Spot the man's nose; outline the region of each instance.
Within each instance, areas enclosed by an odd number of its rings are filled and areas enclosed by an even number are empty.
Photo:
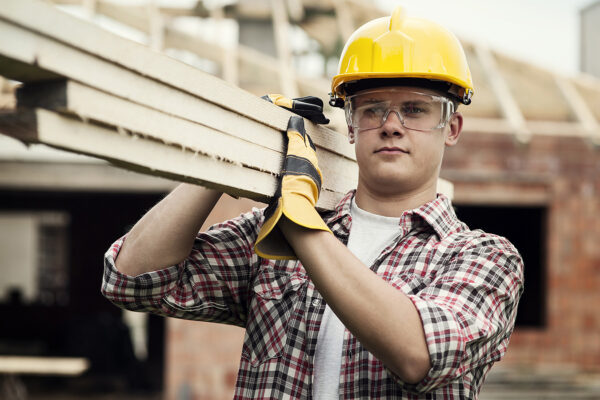
[[[384,136],[391,135],[395,136],[399,136],[403,134],[405,129],[402,122],[402,118],[400,112],[397,110],[390,109],[385,113],[383,120],[383,128],[382,133]]]

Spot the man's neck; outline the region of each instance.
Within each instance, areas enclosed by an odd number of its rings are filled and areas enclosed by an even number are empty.
[[[422,205],[435,199],[437,194],[435,185],[431,185],[407,192],[389,192],[375,191],[368,187],[359,183],[356,193],[355,200],[358,207],[366,211],[383,216],[396,217],[400,217],[405,211],[420,207]]]

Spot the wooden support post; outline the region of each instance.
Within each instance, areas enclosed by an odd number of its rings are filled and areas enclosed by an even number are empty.
[[[333,0],[334,9],[335,9],[337,23],[339,32],[341,33],[343,41],[347,41],[355,29],[354,19],[346,1],[347,0]]]
[[[282,93],[289,97],[298,97],[299,95],[295,74],[293,69],[289,41],[289,26],[287,12],[283,3],[281,0],[271,0],[273,26],[278,57],[280,85]]]
[[[162,51],[164,47],[164,35],[165,25],[163,17],[157,5],[156,0],[152,0],[146,7],[146,11],[148,15],[150,36],[149,41],[150,48],[157,51]]]
[[[299,21],[303,19],[305,14],[304,11],[303,1],[301,0],[288,0],[286,1],[288,12],[289,10],[290,19],[294,21]]]
[[[91,18],[95,15],[96,12],[97,0],[83,0],[83,7],[86,12],[87,16]]]
[[[231,43],[218,43],[221,47],[221,59],[220,61],[223,79],[232,84],[237,86],[239,79],[239,68],[238,53],[237,49],[239,44],[239,32],[236,25],[235,32],[231,32],[231,27],[224,25],[224,12],[223,7],[214,7],[210,12],[212,19],[216,21],[219,25],[217,29],[219,32],[220,36],[235,35],[235,40]]]

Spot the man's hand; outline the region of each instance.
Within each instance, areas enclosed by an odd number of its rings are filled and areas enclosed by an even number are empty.
[[[315,209],[322,183],[322,175],[319,169],[314,145],[310,137],[305,131],[303,119],[293,115],[289,120],[287,130],[288,146],[282,174],[278,188],[270,204],[265,211],[265,221],[259,232],[255,245],[255,250],[258,255],[264,258],[285,259],[295,259],[296,255],[283,236],[277,225],[283,215],[297,225],[310,229],[329,231],[329,229]]]
[[[329,124],[329,119],[327,119],[323,113],[323,101],[317,97],[309,96],[291,99],[287,98],[280,94],[268,94],[261,97],[261,98],[281,107],[293,112],[318,124]]]

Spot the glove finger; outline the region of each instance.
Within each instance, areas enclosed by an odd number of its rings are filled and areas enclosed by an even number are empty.
[[[327,124],[331,121],[330,120],[326,118],[324,114],[320,113],[309,116],[305,117],[308,119],[312,122],[318,124]]]
[[[302,111],[300,112],[295,112],[298,114],[309,120],[314,123],[321,124],[325,124],[329,123],[329,121],[322,112],[308,111]]]
[[[305,103],[302,103],[299,107],[295,100],[294,103],[294,107],[291,111],[303,117],[308,119],[313,122],[319,124],[325,124],[329,123],[329,119],[325,117],[320,107],[316,109],[316,106]],[[304,108],[298,108],[300,107],[306,107]]]
[[[316,112],[322,112],[322,106],[316,105],[311,103],[305,102],[295,99],[292,102],[292,108],[295,110],[304,110]]]
[[[261,97],[261,98],[270,102],[278,106],[285,108],[289,110],[292,109],[293,105],[293,100],[290,99],[280,94],[268,94]]]
[[[306,133],[304,125],[304,121],[302,117],[296,116],[291,116],[288,121],[287,129],[287,133],[296,132],[305,140],[307,134]]]
[[[288,137],[288,147],[289,145],[290,135],[298,134],[306,147],[307,143],[312,149],[313,151],[317,151],[316,150],[315,146],[310,137],[306,132],[304,124],[304,120],[300,117],[296,116],[292,116],[288,121],[287,131]],[[289,154],[289,147],[288,149],[288,156]]]
[[[313,104],[319,106],[322,110],[323,105],[323,101],[319,98],[314,96],[307,96],[303,97],[297,98],[292,99],[300,102]]]

